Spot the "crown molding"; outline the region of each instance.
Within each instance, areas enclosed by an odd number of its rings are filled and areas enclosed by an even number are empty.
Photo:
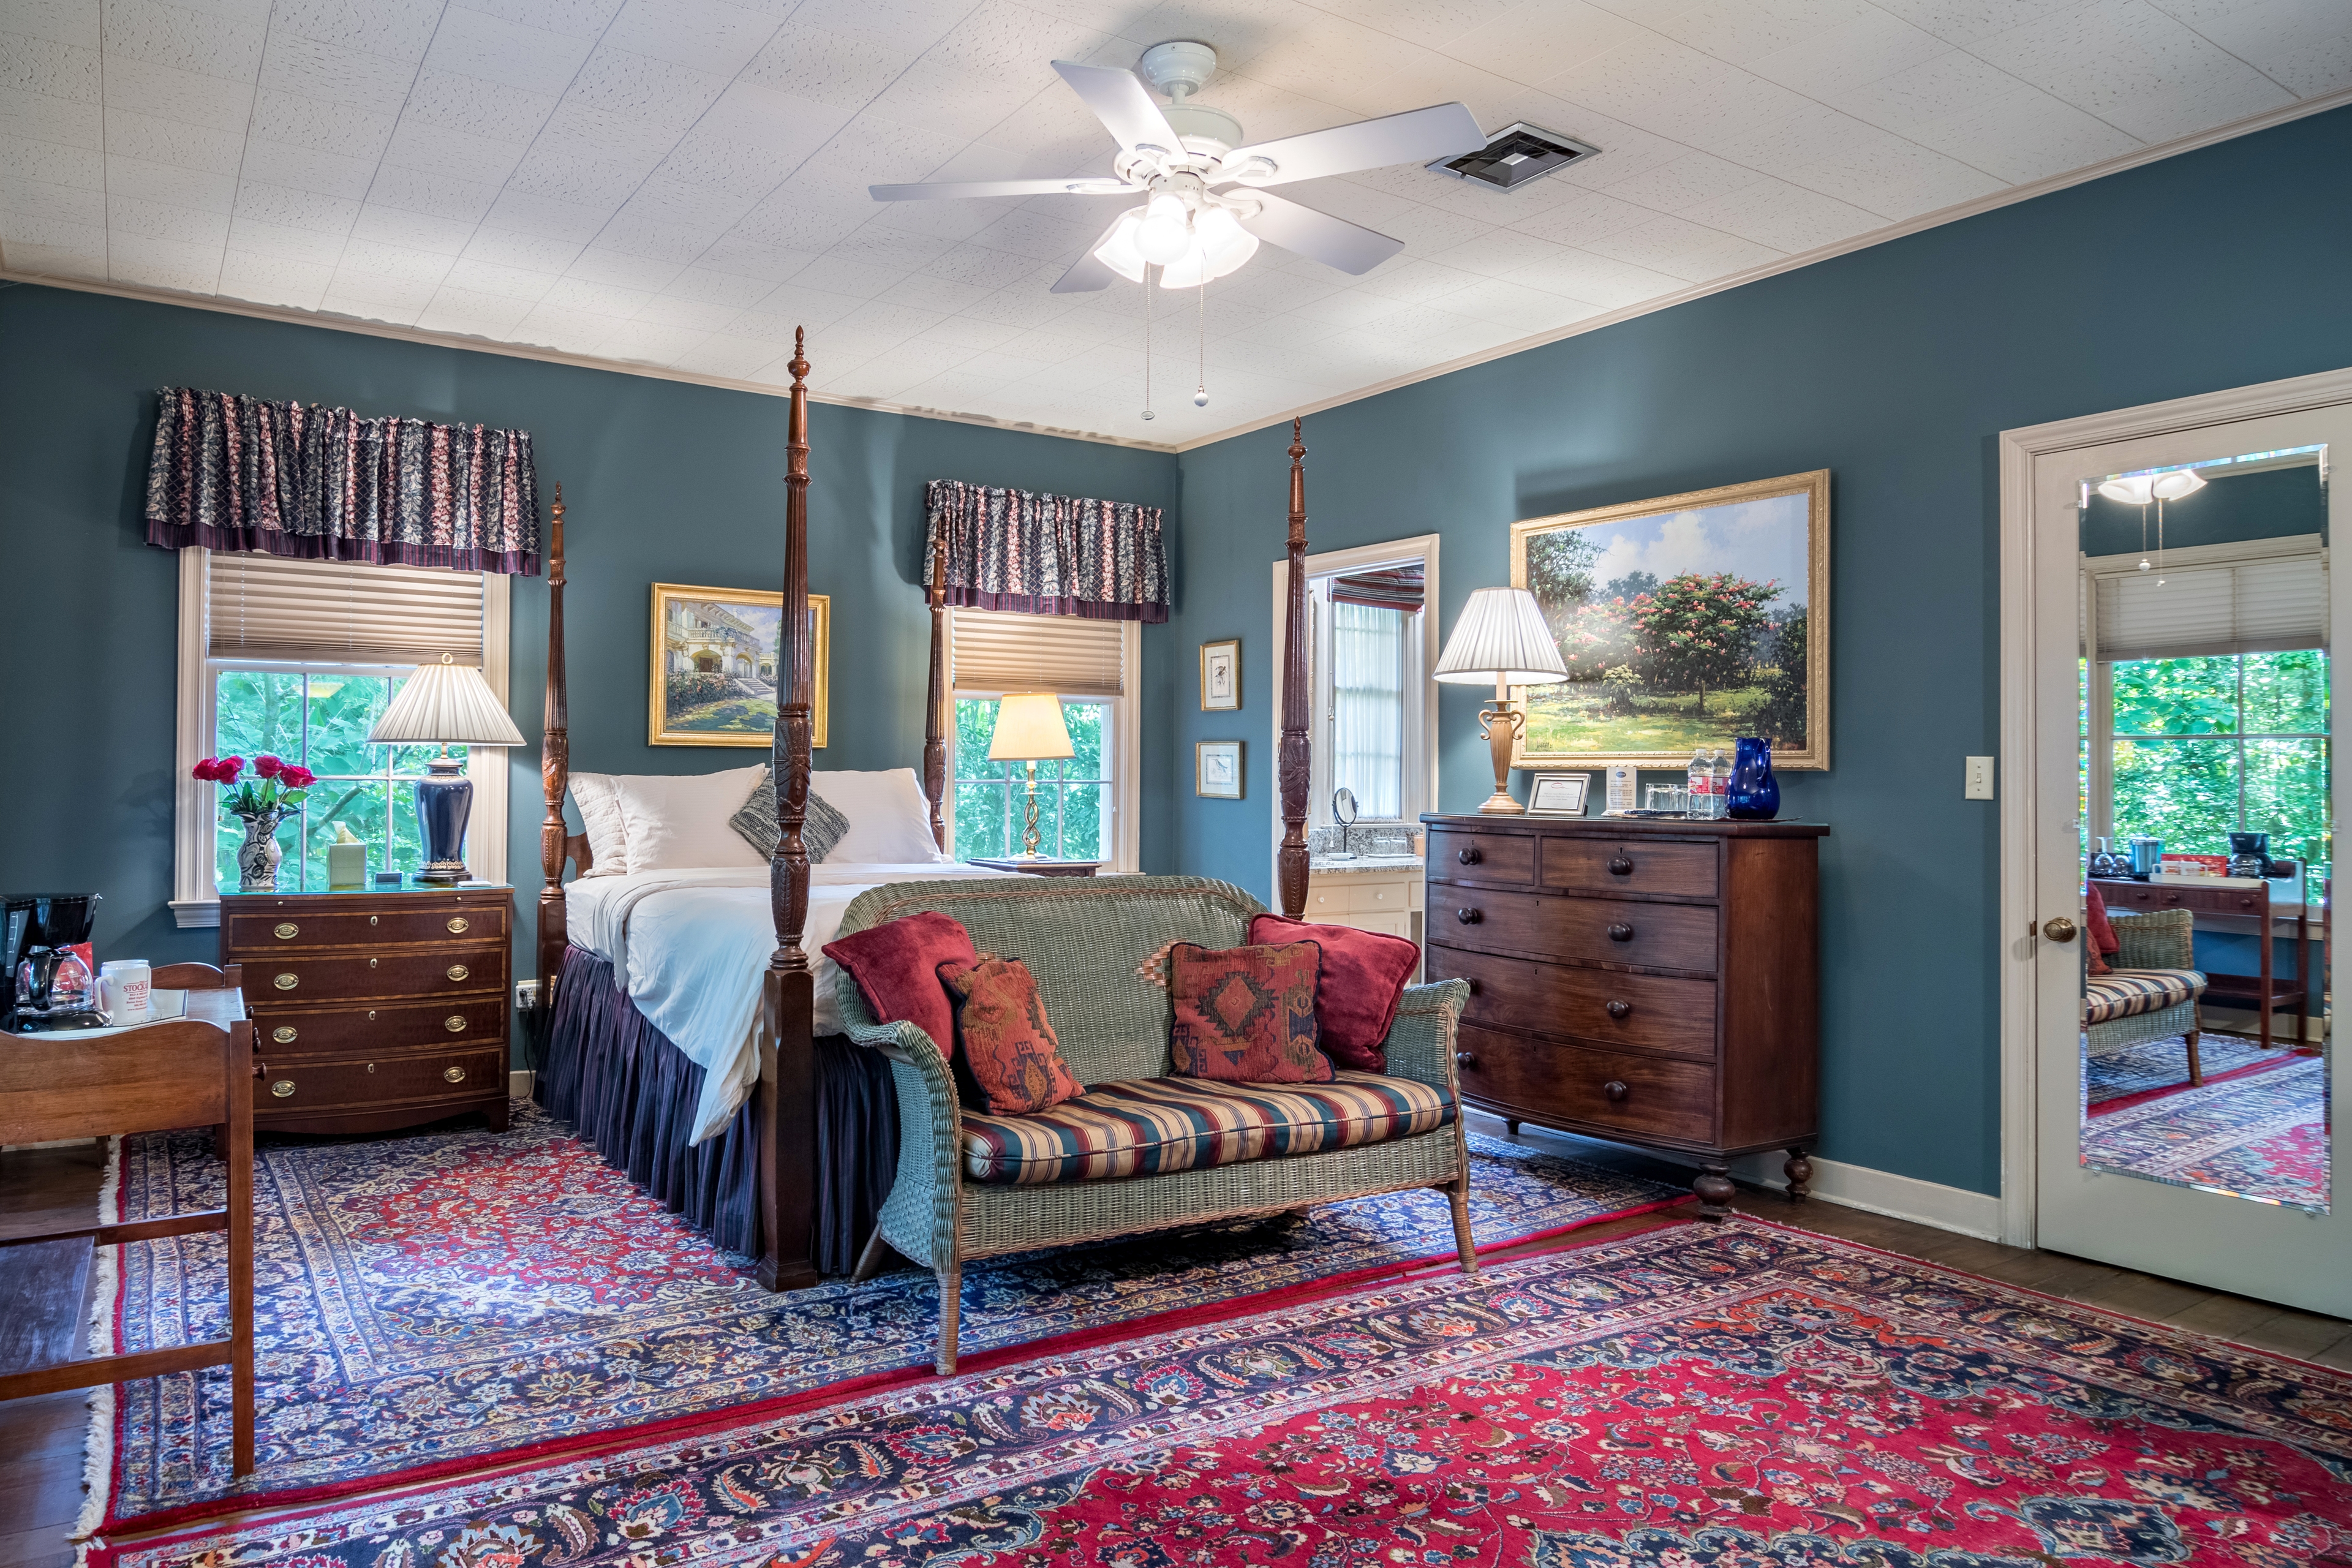
[[[2351,89],[2294,104],[1942,208],[1748,269],[1414,371],[1181,442],[1160,443],[885,400],[834,396],[810,389],[812,402],[1160,453],[1180,454],[1602,329],[1787,272],[2352,103]],[[785,386],[618,361],[357,318],[75,277],[44,275],[8,268],[0,250],[0,281],[47,286],[348,332],[781,398],[790,395]]]

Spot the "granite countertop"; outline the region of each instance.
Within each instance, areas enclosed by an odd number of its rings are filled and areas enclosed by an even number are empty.
[[[1360,854],[1351,860],[1335,860],[1326,854],[1310,855],[1309,868],[1312,874],[1345,874],[1419,872],[1424,868],[1422,856],[1409,854]]]

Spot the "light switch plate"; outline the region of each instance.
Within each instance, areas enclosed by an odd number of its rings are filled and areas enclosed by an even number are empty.
[[[1965,759],[1964,799],[1990,800],[1995,798],[1995,758],[1991,756],[1969,756]]]

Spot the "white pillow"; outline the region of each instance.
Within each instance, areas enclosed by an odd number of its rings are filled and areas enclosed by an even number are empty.
[[[767,862],[732,826],[729,819],[740,808],[765,774],[762,765],[703,774],[614,776],[612,781],[625,828],[630,873],[691,868],[760,867]]]
[[[592,865],[583,877],[625,876],[629,872],[625,831],[612,774],[575,773],[569,775],[570,792],[580,815],[589,844]]]
[[[845,771],[813,773],[812,788],[850,821],[848,831],[825,858],[828,868],[842,863],[903,864],[945,861],[929,826],[929,805],[912,768],[868,772]]]

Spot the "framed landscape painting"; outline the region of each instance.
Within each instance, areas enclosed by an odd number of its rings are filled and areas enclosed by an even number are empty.
[[[654,745],[771,747],[777,716],[782,594],[656,583],[652,587],[648,740]],[[820,749],[826,744],[829,705],[829,596],[811,594],[813,678],[812,745]]]
[[[1682,766],[1696,747],[1730,749],[1735,735],[1772,736],[1775,769],[1826,770],[1830,764],[1829,469],[1522,521],[1511,528],[1511,582],[1534,594],[1571,676],[1566,682],[1517,689],[1528,712],[1513,765],[1536,769],[1627,759],[1645,767]]]

